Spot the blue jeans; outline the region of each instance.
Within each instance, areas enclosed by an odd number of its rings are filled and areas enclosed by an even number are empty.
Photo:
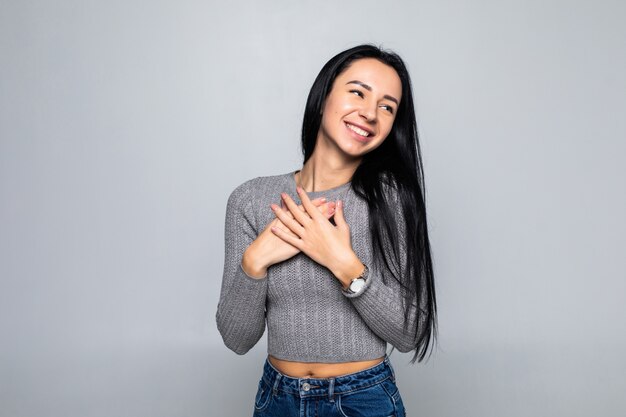
[[[255,400],[253,417],[357,417],[405,417],[405,411],[399,391],[395,383],[395,374],[387,355],[382,362],[370,368],[354,373],[331,378],[295,378],[282,374],[266,359],[261,380],[259,382]]]

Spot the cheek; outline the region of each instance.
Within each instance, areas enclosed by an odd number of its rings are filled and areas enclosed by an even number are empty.
[[[324,112],[331,112],[334,106],[334,100],[332,96],[327,96],[324,102],[323,109]]]
[[[393,120],[389,121],[391,122],[386,123],[384,129],[385,133],[385,137],[391,132],[393,125]]]
[[[331,114],[335,114],[336,115],[344,112],[350,108],[351,106],[350,102],[346,100],[336,99],[332,97],[328,97],[324,107],[324,112]]]

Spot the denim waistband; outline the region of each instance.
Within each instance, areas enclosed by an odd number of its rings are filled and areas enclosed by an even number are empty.
[[[388,356],[386,354],[384,360],[378,364],[364,370],[349,374],[328,378],[300,378],[288,376],[281,373],[266,359],[264,366],[262,379],[270,388],[271,386],[275,395],[279,391],[301,396],[301,398],[306,397],[326,396],[333,398],[333,394],[340,394],[358,390],[377,384],[389,378],[395,383],[395,375]]]

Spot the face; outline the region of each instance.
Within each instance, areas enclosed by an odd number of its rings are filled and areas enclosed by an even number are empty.
[[[355,61],[342,73],[337,76],[323,106],[322,119],[317,141],[324,140],[337,147],[346,154],[356,157],[364,155],[381,145],[391,130],[396,115],[402,92],[401,80],[393,68],[373,58],[366,58]]]

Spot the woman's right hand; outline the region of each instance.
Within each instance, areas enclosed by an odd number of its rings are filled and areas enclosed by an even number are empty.
[[[290,258],[301,251],[278,237],[271,231],[271,227],[275,226],[280,228],[290,234],[295,236],[282,222],[279,218],[275,218],[267,224],[265,228],[253,242],[248,247],[244,253],[242,259],[242,267],[248,276],[255,278],[264,278],[267,273],[267,268],[272,265]],[[323,201],[321,197],[311,201],[329,220],[334,215],[335,203]],[[299,210],[306,211],[302,205],[299,205]],[[288,210],[285,211],[293,218],[293,214]]]

